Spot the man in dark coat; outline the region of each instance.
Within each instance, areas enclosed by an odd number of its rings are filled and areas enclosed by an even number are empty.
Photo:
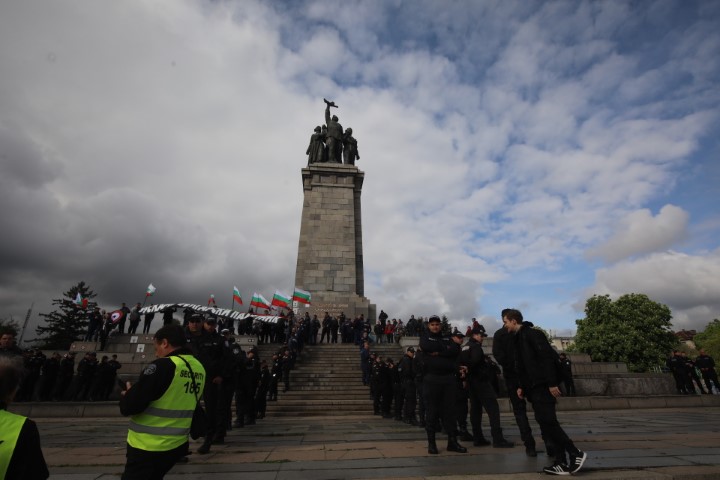
[[[556,398],[562,395],[558,386],[560,382],[557,373],[557,354],[550,345],[544,333],[523,322],[522,312],[510,308],[504,313],[503,322],[506,329],[515,335],[515,351],[520,381],[520,387],[517,393],[520,398],[527,398],[532,404],[536,419],[544,436],[551,440],[555,451],[555,463],[542,469],[546,474],[563,475],[575,473],[581,469],[587,457],[586,453],[578,449],[562,428],[556,416]],[[569,464],[565,455],[569,455]]]

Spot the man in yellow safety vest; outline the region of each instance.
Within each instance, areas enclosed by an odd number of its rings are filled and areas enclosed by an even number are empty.
[[[157,331],[154,337],[157,359],[147,366],[134,386],[128,382],[120,401],[121,414],[131,417],[127,439],[127,459],[122,480],[138,479],[162,479],[172,466],[188,452],[188,438],[194,410],[205,385],[205,370],[186,347],[186,339],[182,327],[175,325],[166,325]]]
[[[49,472],[41,450],[40,439],[36,424],[28,418],[7,411],[7,407],[13,400],[22,380],[23,372],[22,357],[13,357],[0,355],[0,479],[11,480],[46,480],[49,476]]]

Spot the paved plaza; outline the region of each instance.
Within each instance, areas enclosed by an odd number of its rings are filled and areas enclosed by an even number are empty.
[[[261,419],[257,425],[230,431],[224,445],[215,446],[209,455],[191,454],[188,463],[175,466],[166,478],[187,480],[254,479],[312,479],[393,478],[397,479],[444,478],[550,478],[539,471],[550,461],[543,453],[532,459],[525,456],[523,447],[500,449],[473,447],[469,441],[468,454],[446,453],[443,434],[439,436],[440,456],[427,455],[424,431],[402,423],[371,416],[294,419],[286,417]],[[720,407],[701,408],[559,412],[561,423],[580,448],[589,452],[586,468],[576,475],[589,479],[720,479]],[[69,419],[37,418],[45,454],[53,480],[118,479],[123,468],[127,419],[117,418]],[[518,434],[511,415],[503,414],[503,426],[509,439],[518,441]],[[200,445],[192,442],[193,450]]]

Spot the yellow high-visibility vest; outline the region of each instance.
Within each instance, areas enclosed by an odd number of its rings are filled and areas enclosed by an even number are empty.
[[[27,418],[23,416],[12,413],[5,410],[0,410],[0,478],[4,479],[10,462],[17,443],[18,438]]]
[[[195,375],[195,383],[198,391],[195,391],[188,367],[179,356],[171,356],[167,357],[175,363],[175,375],[169,387],[159,399],[153,401],[142,413],[131,416],[131,420],[128,433],[127,442],[132,447],[148,451],[167,451],[178,447],[187,442],[194,410],[198,399],[201,395],[205,381],[205,371],[202,365],[191,355],[181,355],[189,363]]]

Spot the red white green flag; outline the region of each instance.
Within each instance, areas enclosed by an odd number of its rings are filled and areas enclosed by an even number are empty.
[[[212,303],[213,306],[217,306],[214,294],[211,294],[209,299],[208,301],[208,305],[209,307]]]
[[[83,298],[79,292],[78,292],[76,297],[74,301],[72,302],[77,306],[86,309],[88,305],[89,301],[87,298]]]
[[[233,300],[240,305],[244,304],[240,295],[239,289],[235,286],[233,288]]]
[[[272,305],[282,308],[290,308],[290,304],[291,300],[287,296],[276,290],[272,300]]]
[[[153,286],[151,282],[147,288],[146,293],[146,297],[152,296],[155,292],[156,291],[156,287]]]
[[[262,295],[255,292],[253,295],[251,302],[251,306],[258,308],[266,309],[269,310],[270,306],[269,302],[265,299]]]
[[[301,304],[310,305],[311,296],[310,292],[305,291],[296,287],[294,291],[293,297],[293,301],[296,301]]]

